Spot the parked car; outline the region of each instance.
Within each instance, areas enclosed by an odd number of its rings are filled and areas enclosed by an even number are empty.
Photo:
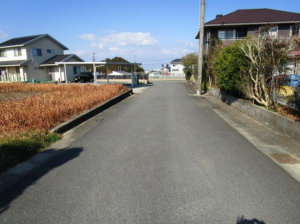
[[[82,83],[87,82],[93,82],[94,80],[94,76],[92,72],[80,72],[80,74],[75,76],[74,77],[74,81],[75,83],[80,82]]]

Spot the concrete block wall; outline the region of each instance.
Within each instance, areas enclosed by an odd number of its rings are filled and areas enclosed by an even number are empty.
[[[290,137],[296,141],[300,143],[300,123],[283,116],[274,112],[268,110],[264,108],[253,104],[245,100],[239,99],[228,94],[222,91],[210,87],[209,93],[223,102],[237,109],[251,117],[272,128]]]

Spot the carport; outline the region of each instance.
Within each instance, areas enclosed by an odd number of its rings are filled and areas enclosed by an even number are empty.
[[[70,65],[75,66],[93,66],[94,76],[94,84],[97,84],[96,68],[100,66],[106,66],[107,78],[107,84],[109,84],[109,74],[108,76],[110,66],[131,66],[131,85],[132,87],[136,85],[137,85],[137,80],[134,75],[134,66],[139,66],[143,64],[141,63],[133,63],[115,62],[56,62],[55,64],[64,66],[64,73],[66,84],[68,83],[66,70],[66,66]]]

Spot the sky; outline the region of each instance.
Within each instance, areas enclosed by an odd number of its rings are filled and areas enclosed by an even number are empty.
[[[175,59],[180,58],[189,53],[198,52],[199,42],[195,38],[199,28],[200,0],[145,0],[141,1],[127,0],[53,0],[49,1],[43,0],[0,0],[1,11],[0,18],[0,43],[11,38],[47,33],[70,49],[65,54],[75,54],[87,61],[92,61],[94,52],[96,62],[107,58],[122,57],[131,62],[140,62],[145,70],[158,69]],[[205,15],[205,22],[215,19],[216,14],[225,15],[239,9],[267,8],[300,13],[300,0],[230,0],[206,0]]]

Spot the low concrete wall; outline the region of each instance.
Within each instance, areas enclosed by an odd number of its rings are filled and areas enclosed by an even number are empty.
[[[87,111],[59,125],[51,130],[49,131],[52,132],[63,133],[69,130],[86,121],[89,119],[105,110],[121,101],[126,98],[133,94],[132,89],[131,89],[127,91],[109,100],[108,100],[100,105],[95,107],[94,108]]]
[[[245,100],[239,99],[228,94],[222,91],[210,87],[209,94],[219,99],[223,102],[237,109],[251,117],[280,132],[290,137],[296,141],[300,143],[300,123],[278,114],[253,104]]]

